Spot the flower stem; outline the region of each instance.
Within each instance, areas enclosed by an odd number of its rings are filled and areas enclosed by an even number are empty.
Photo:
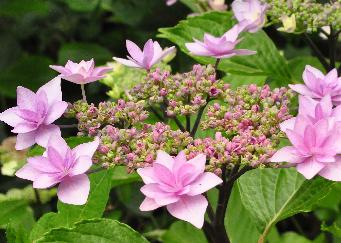
[[[81,88],[82,96],[84,102],[88,103],[87,100],[85,89],[85,85],[84,84],[80,84]]]
[[[200,108],[196,119],[191,132],[190,131],[190,135],[194,138],[198,128],[200,124],[201,118],[205,109],[208,104],[210,100],[209,96],[206,100],[206,104],[202,107]]]
[[[336,54],[336,46],[338,35],[335,35],[334,30],[332,26],[330,26],[330,35],[328,36],[329,44],[329,53],[330,65],[330,69],[328,71],[334,68],[335,68],[336,62],[335,64]]]
[[[324,67],[327,71],[330,70],[330,66],[324,57],[322,53],[316,45],[312,40],[307,33],[304,33],[304,38],[305,36],[306,41],[312,49],[319,60],[320,62]]]
[[[222,59],[218,58],[217,57],[214,67],[216,74],[218,70],[217,71],[218,67],[218,66],[221,60]]]

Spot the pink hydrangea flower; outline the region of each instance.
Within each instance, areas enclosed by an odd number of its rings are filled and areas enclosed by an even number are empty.
[[[305,116],[313,125],[317,122],[322,119],[333,117],[336,122],[341,122],[341,105],[334,108],[332,102],[331,98],[328,94],[319,101],[317,101],[309,97],[300,95],[299,98],[299,109],[298,114],[301,116]],[[294,129],[296,116],[285,121],[280,124],[281,130],[284,131],[287,129]]]
[[[95,67],[95,63],[93,59],[89,60],[91,61],[86,61],[82,60],[80,63],[76,63],[69,60],[67,62],[65,66],[62,66],[50,65],[50,68],[60,73],[60,77],[68,81],[78,84],[85,84],[100,80],[104,78],[106,73],[112,69],[111,67]]]
[[[237,38],[240,32],[240,28],[236,25],[229,30],[223,35],[220,37],[215,37],[209,34],[205,33],[203,42],[198,40],[194,39],[195,43],[187,43],[185,44],[190,53],[194,55],[201,56],[209,56],[221,59],[222,58],[227,58],[239,55],[252,55],[257,53],[254,51],[243,49],[235,49],[236,45],[242,40]]]
[[[329,118],[320,120],[314,124],[304,116],[298,116],[295,121],[294,128],[284,130],[287,136],[292,144],[292,146],[287,146],[282,148],[275,153],[270,160],[272,162],[288,162],[296,166],[297,171],[302,174],[305,178],[310,179],[318,174],[330,180],[337,181],[341,181],[341,157],[337,154],[341,154],[341,142],[340,125],[335,122],[334,118]]]
[[[262,3],[258,0],[235,0],[232,4],[232,10],[236,19],[238,20],[239,24],[243,29],[252,33],[256,32],[261,29],[264,25],[266,20],[266,10],[267,6],[264,4],[260,4]]]
[[[43,86],[35,93],[28,89],[19,86],[17,89],[17,106],[6,110],[0,114],[0,120],[13,127],[12,133],[18,133],[16,147],[17,150],[25,149],[36,143],[42,146],[46,146],[47,143],[50,136],[54,134],[60,135],[60,128],[52,123],[63,115],[68,106],[66,102],[62,101],[61,82],[60,78],[55,78]]]
[[[289,85],[289,87],[298,93],[302,95],[308,96],[314,99],[321,100],[325,95],[330,95],[332,99],[333,104],[336,105],[341,104],[341,77],[339,77],[336,69],[331,70],[328,74],[324,75],[321,71],[307,64],[303,73],[303,79],[305,84],[299,84]]]
[[[131,67],[140,68],[150,70],[152,66],[160,62],[162,59],[173,51],[174,51],[175,47],[173,46],[164,50],[163,51],[161,47],[158,42],[149,39],[144,46],[143,51],[134,43],[130,40],[126,40],[126,45],[128,52],[131,55],[126,57],[129,59],[125,59],[114,57],[113,59],[118,62],[124,65]]]
[[[69,148],[64,139],[59,136],[52,136],[48,143],[46,151],[43,156],[40,156],[28,158],[28,163],[15,173],[17,177],[33,181],[33,187],[38,189],[49,188],[59,183],[57,195],[60,201],[70,204],[79,205],[85,204],[87,200],[90,188],[90,182],[87,175],[85,174],[92,165],[92,158],[99,144],[99,140],[97,139],[93,142],[86,143],[79,145],[73,149]]]
[[[210,172],[205,172],[206,155],[201,154],[188,161],[186,159],[185,152],[180,152],[177,157],[173,158],[165,152],[159,150],[157,158],[152,167],[139,168],[137,171],[146,185],[141,188],[141,192],[146,196],[140,207],[140,211],[148,211],[156,209],[163,206],[167,206],[169,213],[175,217],[188,222],[199,228],[203,227],[205,213],[208,203],[206,198],[201,194],[223,182],[218,176]]]

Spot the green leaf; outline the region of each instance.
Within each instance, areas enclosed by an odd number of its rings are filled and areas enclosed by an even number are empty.
[[[49,68],[49,65],[53,63],[49,58],[40,56],[25,56],[18,60],[17,62],[7,69],[0,72],[0,94],[1,94],[7,97],[16,98],[16,90],[17,86],[23,86],[34,91],[53,78],[55,75],[54,71]]]
[[[302,75],[306,65],[310,65],[324,72],[324,68],[317,58],[310,56],[301,56],[292,59],[288,61],[289,68],[290,68],[293,79],[293,83],[301,83],[303,82]]]
[[[43,236],[47,232],[53,228],[64,227],[71,227],[77,222],[81,221],[85,219],[89,219],[101,217],[104,211],[109,197],[109,193],[111,188],[112,169],[109,170],[95,173],[89,175],[90,181],[90,192],[87,203],[85,205],[79,206],[65,204],[59,201],[57,206],[58,208],[58,213],[49,213],[44,215],[37,223],[34,227],[31,233],[30,237],[31,241],[37,240]]]
[[[162,237],[163,243],[207,243],[206,237],[205,236],[202,230],[199,230],[190,224],[186,222],[182,221],[178,221],[174,223],[173,223],[170,228]]]
[[[49,6],[47,1],[41,0],[2,0],[0,3],[0,15],[4,16],[13,17],[23,17],[23,15],[35,13],[36,14],[42,15],[46,15],[47,14],[49,10]]]
[[[6,238],[8,243],[29,243],[29,237],[28,239],[29,233],[26,229],[25,229],[23,224],[16,224],[12,222],[11,222],[7,225],[6,232]]]
[[[274,44],[264,31],[260,31],[256,33],[245,33],[242,35],[243,39],[237,48],[244,48],[257,51],[257,55],[245,56],[240,56],[231,58],[223,59],[219,65],[218,69],[228,73],[249,76],[265,76],[275,85],[285,85],[291,82],[292,77],[285,59],[279,52]],[[167,39],[177,44],[184,53],[190,55],[184,43],[193,42],[193,38],[202,39],[205,32],[218,36],[223,34],[235,24],[235,21],[232,17],[232,12],[210,12],[199,16],[189,17],[174,27],[168,28],[161,28],[159,36]],[[216,59],[204,57],[192,56],[195,60],[203,64],[214,63]]]
[[[80,0],[64,0],[69,7],[71,9],[75,11],[84,12],[89,12],[94,10],[99,4],[100,0],[86,0],[88,1]]]
[[[121,242],[142,243],[149,243],[144,237],[127,225],[114,220],[106,219],[94,219],[92,220],[86,220],[76,224],[74,228],[68,229],[64,228],[54,229],[49,232],[41,239],[35,242],[43,243],[52,242],[79,243],[77,242],[96,243],[100,242],[103,243]]]
[[[260,235],[254,222],[251,220],[250,215],[242,203],[239,190],[237,183],[235,183],[232,190],[231,196],[228,203],[228,207],[226,213],[224,221],[225,221],[225,226],[231,243],[244,243],[257,242]]]
[[[78,62],[82,60],[89,60],[92,58],[94,58],[96,65],[100,65],[104,64],[112,59],[112,55],[110,51],[107,49],[97,44],[89,43],[67,43],[63,44],[59,51],[58,56],[58,62],[63,65],[68,61],[66,60],[71,60],[75,62]]]
[[[141,181],[141,178],[136,172],[128,174],[125,166],[115,166],[113,170],[112,183],[112,188],[115,187],[123,185],[128,184],[135,182]]]
[[[33,211],[32,210],[27,204],[27,202],[22,200],[8,200],[4,201],[0,201],[0,228],[4,229],[5,227],[6,229],[7,224],[11,222],[15,224],[20,224],[24,225],[27,230],[31,228],[34,223]]]
[[[311,180],[305,180],[303,176],[297,172],[295,168],[285,169],[278,169],[269,168],[265,169],[255,169],[244,174],[237,182],[242,202],[244,206],[257,226],[258,229],[262,234],[260,238],[263,241],[273,225],[284,219],[301,212],[308,212],[312,210],[318,201],[325,197],[329,192],[334,182],[326,180],[320,177],[317,177]]]

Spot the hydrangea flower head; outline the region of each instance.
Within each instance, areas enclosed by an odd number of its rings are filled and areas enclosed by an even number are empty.
[[[335,105],[341,104],[341,77],[339,77],[336,69],[331,70],[328,74],[324,75],[321,71],[309,65],[306,65],[303,75],[304,84],[299,84],[289,85],[290,88],[298,93],[312,98],[318,100],[322,99],[325,95],[330,95],[333,103]]]
[[[232,4],[232,10],[236,19],[238,20],[239,24],[243,29],[252,33],[256,32],[261,29],[264,25],[266,20],[266,5],[261,3],[259,0],[235,0]]]
[[[118,62],[122,64],[130,67],[139,68],[150,70],[152,66],[158,63],[165,57],[172,52],[175,48],[174,46],[167,48],[163,50],[162,49],[158,42],[149,39],[145,44],[142,51],[136,44],[129,40],[126,41],[126,45],[128,52],[130,55],[125,59],[114,57],[113,59]]]
[[[190,53],[194,55],[201,56],[209,56],[221,59],[222,58],[227,58],[240,55],[252,55],[257,53],[254,51],[243,49],[235,49],[236,45],[242,40],[238,38],[240,31],[240,26],[236,25],[220,37],[215,37],[207,33],[204,34],[204,38],[203,42],[198,40],[194,39],[195,42],[191,43],[187,43],[185,44]]]
[[[80,63],[76,63],[69,60],[66,64],[67,65],[63,66],[50,65],[50,68],[60,73],[60,77],[68,81],[78,84],[85,84],[97,81],[104,78],[106,73],[112,69],[111,67],[95,67],[95,63],[93,59],[86,61],[82,60]]]
[[[185,153],[181,152],[174,158],[169,155],[165,152],[159,151],[156,160],[151,167],[140,168],[137,171],[142,178],[145,184],[140,190],[146,197],[140,206],[140,210],[145,211],[150,211],[166,205],[170,214],[177,218],[188,222],[199,228],[203,227],[205,213],[208,203],[206,198],[201,194],[223,182],[218,176],[210,172],[205,172],[206,155],[201,154],[188,161],[186,159]]]
[[[17,89],[17,106],[6,110],[0,114],[0,120],[13,127],[12,132],[18,134],[17,138],[16,149],[19,150],[25,149],[36,143],[42,146],[46,146],[49,138],[53,134],[60,135],[60,128],[52,123],[63,115],[68,106],[66,102],[62,101],[61,82],[60,78],[57,77],[43,86],[35,93],[28,89],[20,86]]]
[[[48,142],[47,149],[43,156],[33,157],[29,158],[26,165],[16,172],[16,176],[25,179],[33,181],[33,187],[38,189],[49,188],[59,183],[57,195],[60,201],[70,204],[79,205],[85,204],[87,200],[90,188],[90,182],[87,175],[85,174],[92,165],[92,158],[99,144],[99,140],[95,138],[95,141],[79,145],[73,149],[69,148],[64,139],[59,136],[52,136]]]
[[[295,121],[294,128],[284,130],[287,136],[292,144],[292,146],[287,146],[282,148],[275,153],[271,159],[271,162],[288,162],[295,165],[297,169],[305,178],[310,179],[318,174],[330,180],[337,181],[341,181],[341,161],[340,156],[336,155],[341,153],[341,149],[340,145],[341,141],[340,127],[333,118],[322,119],[313,125],[305,116],[298,116]]]

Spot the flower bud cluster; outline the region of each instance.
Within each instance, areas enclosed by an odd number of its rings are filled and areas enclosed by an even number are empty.
[[[229,85],[225,84],[222,80],[217,80],[215,76],[215,70],[210,64],[207,67],[199,65],[194,65],[192,71],[187,73],[171,75],[168,71],[161,71],[157,69],[153,72],[149,73],[147,77],[144,81],[133,88],[129,93],[130,98],[135,101],[143,100],[147,101],[149,105],[155,105],[162,104],[168,106],[166,111],[168,116],[183,115],[188,115],[197,113],[201,107],[205,106],[208,100],[222,98],[223,93],[228,89]]]
[[[153,125],[145,123],[141,129],[134,128],[126,129],[120,129],[111,125],[108,125],[102,129],[99,133],[101,144],[95,157],[95,161],[101,163],[105,166],[119,165],[123,165],[127,166],[128,172],[132,172],[133,170],[151,165],[155,159],[158,150],[163,150],[172,155],[177,155],[180,151],[184,149],[193,141],[188,132],[182,132],[179,130],[172,130],[168,125],[159,122]]]
[[[73,104],[70,104],[66,113],[66,117],[75,117],[78,121],[78,128],[81,135],[89,134],[91,136],[97,135],[98,131],[106,125],[112,125],[116,127],[123,128],[128,128],[141,122],[148,118],[148,112],[144,110],[144,105],[145,105],[143,101],[136,102],[129,101],[127,102],[121,99],[116,102],[101,102],[97,107],[93,104],[88,104],[83,101],[78,101]]]
[[[341,29],[341,0],[331,1],[326,1],[326,3],[321,3],[321,1],[311,0],[293,0],[289,1],[275,0],[263,0],[261,1],[267,3],[268,7],[267,13],[273,22],[281,22],[281,18],[284,16],[288,16],[295,15],[297,24],[298,30],[307,30],[305,29],[316,31],[316,29],[325,26],[333,26],[337,30]]]

